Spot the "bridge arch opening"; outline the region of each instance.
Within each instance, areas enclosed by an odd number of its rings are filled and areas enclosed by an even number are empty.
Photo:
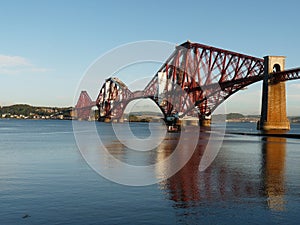
[[[164,126],[163,120],[164,118],[164,114],[156,103],[150,98],[139,98],[131,101],[127,104],[123,112],[123,122],[129,122],[129,127],[134,136],[141,139],[150,138],[153,132],[152,129],[163,131],[160,126]],[[142,131],[141,128],[141,123],[148,124],[142,126]],[[135,128],[140,127],[140,130]],[[133,122],[140,122],[138,123],[131,123]]]
[[[129,102],[125,108],[123,114],[124,120],[126,120],[130,122],[160,122],[164,119],[164,115],[161,109],[160,108],[156,103],[156,102],[149,98],[142,98],[138,99],[135,99]]]
[[[282,71],[281,70],[281,66],[278,64],[274,64],[273,69],[273,71],[274,73]]]

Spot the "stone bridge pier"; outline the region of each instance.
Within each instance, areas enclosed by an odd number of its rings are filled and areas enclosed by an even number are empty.
[[[262,96],[261,117],[258,123],[258,129],[263,130],[290,130],[290,123],[287,117],[286,108],[286,89],[285,82],[279,82],[272,80],[268,80],[270,73],[283,71],[285,68],[285,56],[265,56],[264,59],[264,76],[262,92]]]

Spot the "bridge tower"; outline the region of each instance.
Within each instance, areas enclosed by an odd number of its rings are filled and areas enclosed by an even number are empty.
[[[261,116],[260,120],[258,124],[258,129],[263,130],[290,130],[290,123],[287,118],[286,109],[286,89],[285,82],[276,81],[269,79],[269,75],[274,72],[279,72],[285,70],[285,56],[265,56],[264,59],[264,76],[262,92],[262,101]]]

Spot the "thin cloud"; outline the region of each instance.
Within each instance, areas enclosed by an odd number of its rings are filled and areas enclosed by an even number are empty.
[[[292,84],[291,85],[290,83],[289,88],[293,88],[300,89],[300,83],[294,83]]]
[[[25,58],[18,56],[14,56],[0,55],[0,67],[8,67],[25,66],[31,66],[31,64]]]
[[[293,99],[294,100],[298,100],[300,103],[299,99],[300,101],[300,94],[288,94],[287,96],[288,100]]]
[[[49,69],[45,68],[41,68],[34,65],[27,59],[23,57],[17,56],[0,55],[0,74],[18,74],[31,72],[33,73],[37,73],[37,72],[41,73],[49,71]]]

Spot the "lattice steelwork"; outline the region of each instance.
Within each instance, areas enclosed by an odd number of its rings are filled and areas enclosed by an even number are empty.
[[[133,94],[127,87],[124,83],[117,78],[110,78],[105,81],[105,82],[100,90],[99,94],[96,101],[99,111],[99,115],[100,117],[111,118],[119,118],[121,117],[126,106],[129,101],[133,98]]]
[[[270,82],[279,82],[288,80],[292,80],[299,79],[300,77],[300,68],[294,68],[296,69],[292,69],[279,72],[270,74],[269,76]]]
[[[236,92],[251,84],[264,79],[264,61],[263,59],[250,56],[197,43],[186,42],[181,45],[176,47],[175,51],[171,55],[148,84],[143,91],[132,93],[123,82],[116,78],[111,78],[107,79],[101,89],[96,101],[101,117],[117,118],[121,117],[125,108],[129,101],[139,98],[150,98],[156,102],[166,117],[176,115],[181,116],[193,114],[197,112],[200,119],[211,114],[223,101]],[[271,74],[268,79],[275,81],[281,81],[293,79],[299,79],[299,74],[300,68]]]
[[[225,50],[196,43],[186,42],[176,48],[176,50],[159,71],[154,78],[147,86],[145,90],[145,94],[149,93],[154,94],[154,83],[160,82],[159,75],[165,76],[165,81],[164,90],[157,90],[156,95],[160,95],[165,97],[166,106],[164,108],[167,115],[172,115],[175,111],[180,112],[184,115],[189,113],[195,107],[199,110],[200,116],[210,115],[217,106],[232,94],[253,82],[260,80],[264,70],[263,59],[253,57]]]

